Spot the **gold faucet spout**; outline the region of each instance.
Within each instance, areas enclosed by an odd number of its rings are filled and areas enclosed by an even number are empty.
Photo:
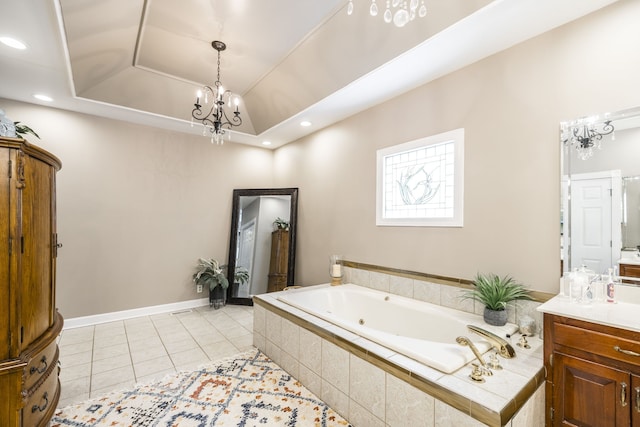
[[[472,325],[467,325],[468,329],[486,339],[498,352],[502,357],[506,358],[510,358],[517,357],[514,348],[504,339],[498,336],[493,333],[476,326]]]
[[[456,338],[456,342],[461,345],[470,347],[470,348],[478,360],[485,369],[487,366],[481,354],[475,345],[466,337],[464,336],[460,336]]]

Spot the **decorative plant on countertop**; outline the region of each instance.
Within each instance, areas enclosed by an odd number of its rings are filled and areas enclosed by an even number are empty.
[[[483,303],[485,307],[484,312],[484,319],[486,323],[496,326],[501,326],[507,323],[507,314],[506,310],[507,304],[516,300],[531,300],[528,290],[521,284],[515,281],[512,277],[508,276],[501,277],[495,274],[484,274],[478,273],[472,283],[474,288],[463,292],[462,299],[470,299]]]
[[[225,292],[229,285],[224,266],[219,265],[218,261],[214,259],[206,259],[200,258],[198,264],[197,271],[193,275],[193,281],[198,285],[206,286],[209,290],[209,298],[210,306],[213,305],[216,309],[223,305],[225,300]]]

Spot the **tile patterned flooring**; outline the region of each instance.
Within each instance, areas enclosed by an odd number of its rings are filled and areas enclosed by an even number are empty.
[[[216,310],[207,306],[189,310],[141,317],[73,329],[63,330],[59,340],[61,369],[61,396],[58,407],[64,406],[102,395],[110,391],[131,388],[137,383],[150,382],[177,371],[194,369],[201,364],[227,357],[252,348],[253,307],[228,305]]]

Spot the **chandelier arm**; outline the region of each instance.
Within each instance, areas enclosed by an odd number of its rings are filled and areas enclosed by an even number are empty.
[[[605,121],[603,126],[601,135],[606,135],[610,134],[614,131],[614,127],[610,120],[609,121]]]
[[[218,119],[215,113],[213,112],[216,107],[215,102],[206,112],[202,110],[201,106],[194,103],[195,107],[192,111],[192,117],[202,123],[203,126],[215,127],[215,123]]]

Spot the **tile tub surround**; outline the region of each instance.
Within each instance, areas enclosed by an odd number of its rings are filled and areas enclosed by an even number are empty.
[[[361,286],[386,292],[459,310],[482,315],[484,310],[484,304],[471,300],[464,300],[460,298],[462,291],[472,287],[470,280],[440,276],[350,261],[343,261],[344,269],[343,283],[351,283]],[[518,324],[520,319],[525,316],[533,318],[538,328],[538,336],[542,338],[543,315],[536,308],[556,295],[534,291],[530,291],[533,301],[521,300],[507,306],[508,322]]]
[[[544,378],[542,354],[542,341],[535,337],[528,338],[532,347],[529,351],[515,346],[518,337],[512,338],[518,357],[511,359],[499,359],[505,370],[497,371],[482,384],[473,383],[469,376],[471,369],[469,364],[449,376],[277,300],[278,292],[254,297],[254,344],[330,406],[356,426],[398,426],[479,425],[522,427],[544,425]]]

